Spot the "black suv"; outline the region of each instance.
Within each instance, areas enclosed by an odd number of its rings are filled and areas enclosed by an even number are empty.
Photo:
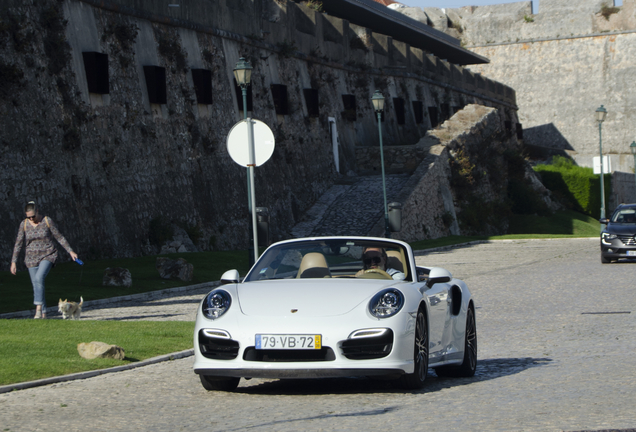
[[[622,204],[617,207],[612,215],[609,219],[600,219],[600,223],[607,225],[601,233],[600,245],[601,247],[601,262],[605,264],[616,261],[620,258],[631,258],[636,259],[636,204]]]

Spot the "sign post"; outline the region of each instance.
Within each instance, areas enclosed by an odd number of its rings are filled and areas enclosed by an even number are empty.
[[[258,258],[258,240],[254,177],[254,168],[263,164],[270,159],[275,147],[275,141],[273,133],[269,127],[261,121],[249,118],[247,118],[236,123],[229,132],[227,139],[227,146],[228,152],[233,160],[238,164],[248,168],[252,221],[254,253],[254,263]]]

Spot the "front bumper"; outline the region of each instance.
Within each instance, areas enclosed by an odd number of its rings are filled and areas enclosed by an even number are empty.
[[[310,378],[368,376],[396,376],[413,372],[414,328],[414,317],[404,311],[394,317],[384,320],[373,320],[368,318],[352,320],[351,316],[330,317],[326,319],[287,317],[276,319],[266,319],[248,316],[238,313],[234,316],[212,321],[198,314],[194,333],[195,373],[210,376],[266,378]],[[255,337],[256,333],[267,334],[320,334],[322,338],[322,348],[313,350],[261,350],[255,348]],[[358,330],[385,328],[386,332],[380,336],[354,339],[349,337]]]
[[[623,243],[620,239],[614,239],[609,242],[602,240],[600,245],[601,251],[602,256],[608,259],[618,259],[623,258],[636,259],[636,245],[627,245]]]

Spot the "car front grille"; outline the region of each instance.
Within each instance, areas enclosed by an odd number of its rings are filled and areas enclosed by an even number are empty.
[[[209,337],[201,330],[198,336],[200,352],[204,357],[216,360],[230,360],[235,359],[238,355],[239,349],[239,345],[238,341],[223,338]]]
[[[257,349],[253,346],[246,348],[243,355],[243,359],[246,361],[265,362],[304,362],[327,361],[335,361],[335,355],[333,351],[330,347],[322,347],[321,349],[305,350],[295,350]]]
[[[633,235],[617,235],[618,239],[625,245],[630,246],[636,246],[636,242]]]
[[[343,341],[341,345],[342,352],[345,357],[351,360],[358,360],[382,358],[388,356],[391,351],[393,342],[393,332],[389,329],[385,333],[380,336],[374,337],[366,337],[350,339]]]

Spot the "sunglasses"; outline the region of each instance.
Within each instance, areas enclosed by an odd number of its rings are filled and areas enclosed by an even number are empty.
[[[26,218],[30,220],[34,220],[36,217],[36,215],[32,215],[34,216],[26,216]]]
[[[364,264],[369,265],[372,263],[378,264],[382,261],[382,257],[376,256],[375,257],[369,258],[365,258],[364,260]]]

